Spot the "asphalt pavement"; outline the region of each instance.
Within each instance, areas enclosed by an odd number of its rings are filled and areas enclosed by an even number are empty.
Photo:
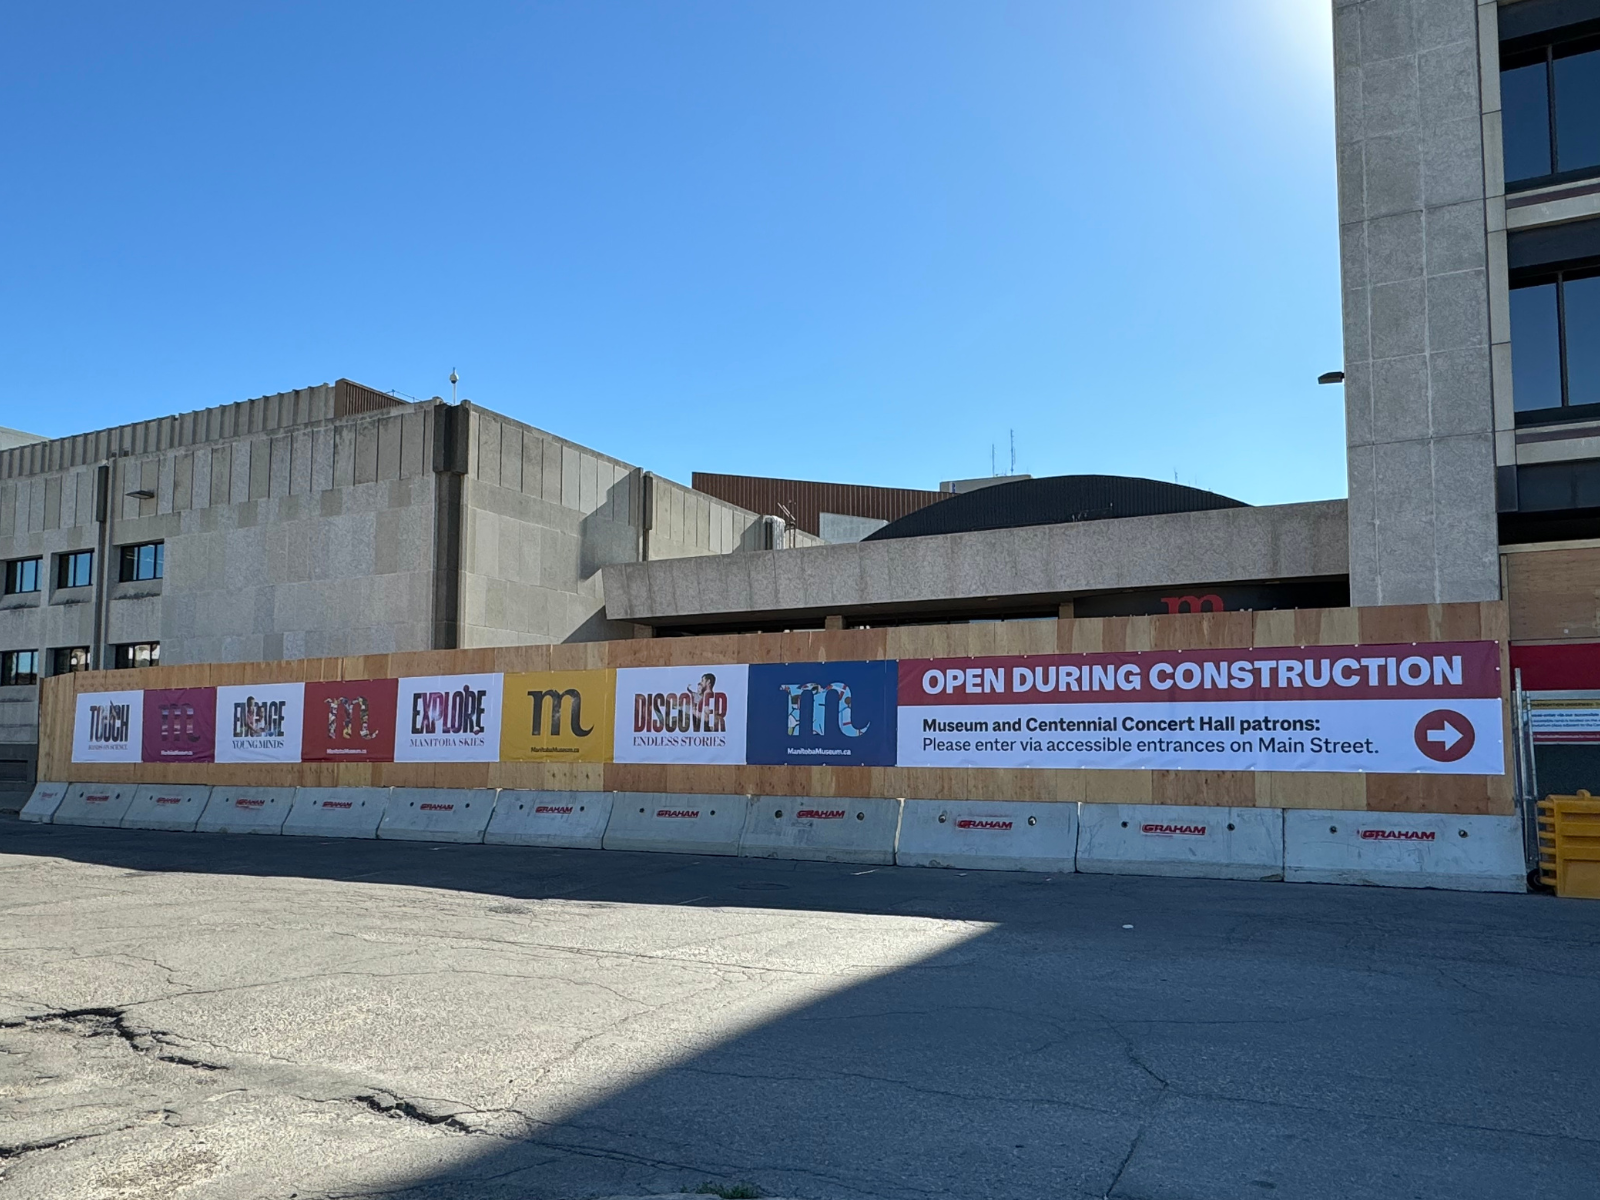
[[[83,829],[0,822],[0,1196],[7,1200],[333,1200],[580,1200],[737,1187],[800,1200],[1386,1198],[1594,1200],[1600,1185],[1600,904],[1518,896],[1211,881],[919,870],[685,856]]]

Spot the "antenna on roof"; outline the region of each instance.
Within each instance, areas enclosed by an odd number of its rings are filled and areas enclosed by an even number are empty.
[[[1010,465],[1009,474],[1014,476],[1016,473],[1016,458],[1014,429],[1009,431],[1010,437]]]
[[[457,385],[459,377],[455,369],[453,367],[449,379],[452,386],[452,404],[457,403]]]

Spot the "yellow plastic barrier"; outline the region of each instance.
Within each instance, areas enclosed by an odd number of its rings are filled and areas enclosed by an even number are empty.
[[[1550,796],[1537,804],[1537,830],[1540,855],[1540,882],[1554,887],[1558,896],[1600,899],[1600,801],[1581,789],[1576,796]]]

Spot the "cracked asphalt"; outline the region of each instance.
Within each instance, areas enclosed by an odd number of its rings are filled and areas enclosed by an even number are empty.
[[[1087,876],[1052,877],[654,855],[59,828],[0,819],[0,1196],[8,1200],[393,1197],[408,1200],[557,1200],[679,1192],[738,1181],[801,1200],[1056,1197],[1235,1200],[1240,1197],[1579,1198],[1600,1193],[1600,905],[1541,897]]]

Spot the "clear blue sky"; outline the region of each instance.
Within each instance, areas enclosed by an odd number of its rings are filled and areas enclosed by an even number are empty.
[[[754,0],[450,4],[229,2],[225,4],[9,4],[0,15],[3,186],[0,190],[0,423],[55,436],[344,377],[415,396],[445,395],[455,366],[464,397],[685,482],[693,469],[924,487],[988,471],[1015,428],[1019,471],[1137,473],[1211,487],[1260,504],[1345,494],[1341,391],[1313,381],[1341,361],[1327,0],[1037,0]]]

